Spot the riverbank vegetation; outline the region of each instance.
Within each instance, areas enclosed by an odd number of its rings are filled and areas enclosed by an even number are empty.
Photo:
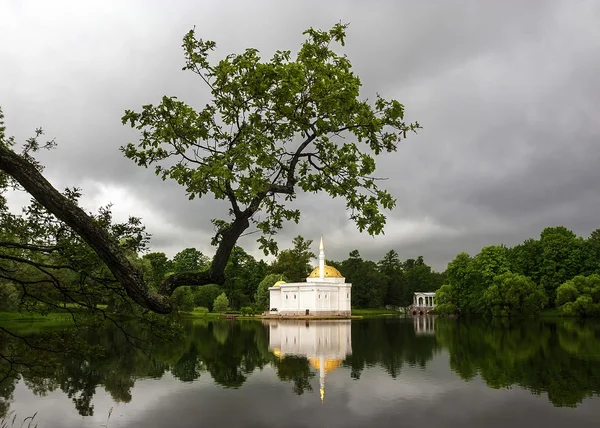
[[[457,313],[473,315],[515,316],[520,315],[538,315],[543,308],[557,309],[560,314],[580,316],[600,316],[600,229],[593,231],[588,238],[577,237],[570,229],[560,226],[544,228],[538,239],[527,239],[523,243],[510,248],[504,245],[489,246],[484,248],[474,257],[462,252],[449,263],[445,273],[445,284],[436,293],[437,306],[436,312],[443,314]]]

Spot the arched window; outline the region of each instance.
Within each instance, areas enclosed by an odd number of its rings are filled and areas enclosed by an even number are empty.
[[[294,299],[296,299],[296,295],[294,293]]]

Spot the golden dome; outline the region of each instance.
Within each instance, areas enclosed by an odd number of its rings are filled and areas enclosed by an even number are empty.
[[[281,280],[279,281],[278,281],[272,286],[276,287],[280,287],[282,285],[280,284],[285,284],[286,282]]]
[[[337,368],[342,364],[342,360],[334,359],[326,359],[324,365],[325,363],[325,374]],[[316,370],[320,370],[320,359],[318,358],[310,358],[309,361],[312,367]]]
[[[324,276],[325,278],[330,277],[342,278],[343,277],[341,273],[335,268],[331,266],[325,265],[324,268]],[[320,271],[319,267],[317,267],[310,273],[308,277],[311,278],[319,278],[320,276]]]

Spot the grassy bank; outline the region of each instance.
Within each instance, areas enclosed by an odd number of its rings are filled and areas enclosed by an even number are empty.
[[[371,308],[369,309],[352,309],[352,315],[355,316],[368,317],[372,317],[393,316],[404,315],[404,311],[399,311],[382,308]]]

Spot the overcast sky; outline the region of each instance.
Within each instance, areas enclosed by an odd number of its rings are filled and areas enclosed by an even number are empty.
[[[345,50],[363,84],[361,96],[372,98],[375,93],[404,102],[409,120],[419,120],[424,129],[404,141],[397,152],[378,158],[378,175],[390,178],[384,185],[398,200],[397,208],[389,215],[385,235],[374,238],[358,232],[341,203],[323,195],[300,195],[296,203],[303,215],[300,224],[288,224],[277,239],[284,249],[298,233],[314,241],[316,251],[320,234],[324,236],[328,258],[342,260],[357,247],[364,258],[379,260],[388,249],[396,249],[402,259],[421,255],[439,271],[459,252],[477,253],[481,247],[501,243],[514,245],[552,225],[565,225],[584,237],[600,225],[600,1],[569,0],[341,1],[221,1],[0,1],[0,99],[9,133],[24,141],[39,125],[60,144],[56,150],[42,155],[47,177],[57,187],[80,186],[86,194],[83,203],[88,211],[113,201],[116,217],[141,216],[153,236],[152,249],[172,255],[186,247],[195,247],[212,255],[210,218],[226,216],[225,208],[210,198],[189,202],[177,184],[166,183],[122,156],[119,147],[139,137],[119,122],[124,110],[159,102],[162,95],[173,95],[195,106],[206,102],[207,94],[197,76],[182,70],[181,38],[195,25],[199,37],[217,41],[217,57],[256,46],[266,59],[277,49],[296,50],[302,41],[302,31],[310,26],[326,29],[339,21],[350,22]],[[253,235],[239,241],[244,248],[259,257]],[[11,198],[13,208],[24,201],[22,196]]]

